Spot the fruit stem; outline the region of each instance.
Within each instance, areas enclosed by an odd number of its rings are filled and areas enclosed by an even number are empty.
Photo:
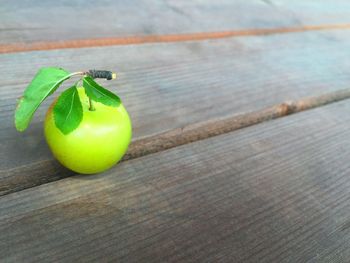
[[[89,98],[89,110],[91,111],[95,111],[95,108],[92,101],[90,97]]]
[[[115,79],[117,78],[117,74],[114,72],[103,70],[91,70],[87,71],[84,71],[76,72],[69,74],[68,78],[72,77],[73,76],[89,76],[93,78],[100,78],[110,80]]]
[[[73,76],[78,76],[76,75],[83,76],[87,73],[83,72],[76,72],[69,74],[69,78]]]

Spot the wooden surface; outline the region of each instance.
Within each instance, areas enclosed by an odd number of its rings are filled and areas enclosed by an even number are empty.
[[[349,50],[350,33],[349,4],[346,0],[320,1],[255,0],[251,1],[142,1],[0,1],[0,146],[0,262],[302,262],[347,262],[350,255],[348,200],[350,196],[348,175],[350,99]],[[54,98],[49,98],[38,111],[30,128],[24,133],[16,133],[12,119],[17,100],[39,67],[56,65],[74,71],[93,69],[109,69],[119,72],[119,80],[101,83],[120,95],[130,114],[133,124],[133,141],[122,163],[103,174],[91,176],[74,175],[54,160],[43,138],[42,123],[47,108]]]
[[[90,39],[140,35],[154,35],[226,31],[246,29],[260,29],[312,25],[335,24],[349,24],[350,6],[349,2],[345,0],[337,0],[325,2],[309,0],[305,1],[271,0],[264,1],[258,0],[249,1],[241,0],[202,1],[170,0],[154,0],[150,2],[145,0],[120,1],[106,0],[100,1],[84,0],[68,1],[63,0],[51,1],[26,1],[16,0],[10,1],[0,0],[0,9],[1,24],[0,31],[0,44],[25,43],[48,41],[61,41],[79,39]]]
[[[34,262],[50,260],[61,262],[83,261],[154,262],[181,262],[185,261],[208,262],[291,262],[307,261],[320,262],[345,262],[349,257],[349,218],[350,180],[348,176],[350,152],[350,101],[334,104],[190,144],[120,164],[117,169],[95,176],[77,176],[4,196],[0,200],[0,254],[7,260],[17,262]]]
[[[2,119],[0,134],[1,143],[0,148],[0,195],[5,193],[65,177],[69,172],[56,163],[50,153],[43,137],[42,122],[49,103],[55,98],[49,99],[38,111],[29,130],[22,134],[15,132],[13,122],[13,114],[16,104],[16,98],[20,97],[27,84],[40,66],[59,65],[72,71],[77,71],[92,68],[100,68],[117,69],[120,77],[118,81],[103,82],[106,86],[119,94],[124,101],[133,121],[134,140],[150,136],[196,123],[253,112],[291,100],[296,100],[311,96],[315,96],[345,89],[350,81],[350,75],[346,73],[350,65],[348,58],[350,54],[347,43],[350,39],[350,31],[321,31],[298,34],[275,35],[266,37],[244,37],[221,40],[167,44],[159,44],[73,50],[45,51],[38,53],[23,53],[0,55],[0,69],[4,76],[3,81],[4,85],[0,90],[0,115]]]

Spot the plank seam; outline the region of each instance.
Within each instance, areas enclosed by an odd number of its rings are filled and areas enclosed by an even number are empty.
[[[152,136],[137,140],[131,144],[129,150],[122,160],[124,161],[141,157],[150,154],[162,151],[182,145],[205,139],[227,133],[267,121],[286,116],[299,112],[311,109],[350,98],[350,89],[344,89],[317,96],[308,97],[297,100],[284,102],[280,104],[265,108],[264,109],[230,117],[192,124]]]
[[[237,30],[217,32],[208,32],[161,35],[136,36],[122,37],[116,37],[92,39],[77,39],[62,41],[45,41],[29,43],[23,43],[1,44],[0,47],[0,54],[35,51],[77,48],[98,47],[107,46],[130,45],[156,43],[182,42],[191,41],[200,41],[214,39],[218,39],[234,37],[267,35],[280,34],[326,30],[346,30],[350,29],[350,24],[328,24],[324,25],[308,25],[297,27],[287,27],[277,28],[257,29]]]

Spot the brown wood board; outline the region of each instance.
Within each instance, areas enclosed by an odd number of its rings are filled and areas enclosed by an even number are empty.
[[[81,261],[156,262],[233,262],[304,262],[308,261],[325,262],[346,262],[350,255],[349,211],[350,185],[349,173],[350,167],[349,158],[350,100],[333,104],[197,142],[122,163],[117,168],[103,174],[92,176],[76,176],[0,197],[0,254],[5,262],[53,262]]]

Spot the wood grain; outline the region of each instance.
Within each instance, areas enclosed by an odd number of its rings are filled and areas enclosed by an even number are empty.
[[[40,109],[28,131],[22,134],[17,133],[13,126],[13,113],[16,102],[15,98],[20,97],[25,87],[40,66],[58,65],[73,71],[95,68],[115,70],[119,72],[120,80],[101,83],[120,95],[132,118],[134,129],[134,141],[175,129],[181,129],[189,125],[227,117],[243,116],[287,101],[325,94],[347,88],[350,82],[349,67],[349,50],[346,45],[350,39],[350,33],[343,31],[328,31],[326,32],[310,32],[302,34],[215,40],[198,42],[157,44],[138,46],[123,46],[106,48],[92,48],[86,49],[0,55],[0,69],[3,83],[0,89],[0,192],[3,194],[72,175],[54,161],[45,143],[42,130],[42,121],[48,105],[53,98],[49,99]]]
[[[0,253],[4,262],[70,262],[75,261],[92,262],[96,261],[141,262],[346,262],[350,255],[349,243],[350,239],[349,224],[350,172],[350,134],[350,100],[312,110],[193,143],[123,163],[107,173],[94,176],[76,176],[0,197]]]
[[[58,0],[54,2],[46,1],[26,1],[16,0],[10,1],[0,0],[0,44],[44,42],[103,38],[174,34],[253,29],[264,29],[313,25],[350,23],[349,14],[350,7],[348,1],[344,0],[322,1],[323,2],[309,0],[305,1],[271,0],[267,1],[257,0],[250,1],[240,0],[233,1],[229,0],[216,1],[156,0],[149,1],[143,0],[121,1],[105,0],[101,1],[85,0],[70,1]]]

